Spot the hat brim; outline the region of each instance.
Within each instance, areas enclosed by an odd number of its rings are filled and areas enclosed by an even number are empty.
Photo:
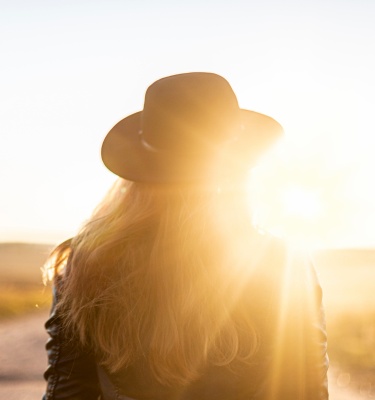
[[[210,170],[202,167],[202,163],[196,162],[192,163],[191,159],[184,159],[179,156],[162,151],[157,151],[145,145],[140,134],[142,112],[137,112],[119,121],[109,132],[104,140],[101,151],[102,160],[107,168],[112,172],[122,178],[133,181],[156,183],[171,183],[201,181],[209,178]],[[240,115],[242,128],[231,144],[227,156],[233,158],[233,162],[249,166],[255,163],[259,156],[283,134],[283,127],[272,118],[263,114],[248,110],[240,109]]]

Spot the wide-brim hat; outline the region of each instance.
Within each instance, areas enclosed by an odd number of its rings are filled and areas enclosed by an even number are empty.
[[[143,110],[128,116],[117,123],[106,136],[102,146],[102,159],[107,168],[115,174],[127,180],[143,182],[168,183],[189,182],[207,180],[218,174],[248,169],[257,159],[283,132],[281,125],[270,117],[256,112],[239,108],[236,96],[228,82],[221,76],[211,73],[194,72],[170,76],[154,82],[146,91]]]

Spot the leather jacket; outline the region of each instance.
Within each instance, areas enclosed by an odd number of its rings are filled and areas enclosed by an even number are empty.
[[[50,317],[45,325],[50,338],[46,346],[49,364],[44,376],[47,382],[47,389],[43,399],[48,400],[70,399],[75,400],[207,400],[328,400],[327,378],[328,360],[326,351],[327,343],[324,316],[322,308],[322,292],[312,265],[300,260],[292,263],[286,262],[286,258],[280,246],[272,246],[271,250],[252,274],[240,300],[245,302],[253,318],[259,338],[259,346],[250,363],[234,362],[228,366],[207,365],[202,371],[200,378],[186,387],[171,387],[163,386],[154,379],[145,360],[141,360],[115,374],[111,374],[98,364],[91,349],[83,347],[75,337],[74,333],[67,334],[62,327],[62,318],[55,306],[59,293],[57,284],[54,289],[54,300]]]

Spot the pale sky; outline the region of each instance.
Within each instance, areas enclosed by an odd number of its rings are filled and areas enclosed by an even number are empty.
[[[373,187],[375,130],[374,114],[375,104],[375,2],[370,0],[254,1],[250,0],[204,1],[136,1],[132,0],[72,1],[0,0],[0,47],[1,63],[0,86],[0,241],[58,242],[74,234],[116,178],[103,167],[100,158],[100,147],[105,134],[119,119],[142,108],[145,90],[156,79],[172,74],[191,71],[212,71],[227,78],[237,94],[240,106],[271,115],[285,127],[285,139],[264,161],[258,171],[259,217],[262,224],[324,246],[375,246],[375,191]],[[298,213],[299,204],[293,206],[297,197],[308,208]]]

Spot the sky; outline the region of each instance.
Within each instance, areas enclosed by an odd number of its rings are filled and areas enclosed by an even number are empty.
[[[142,109],[145,89],[156,79],[181,72],[208,71],[223,75],[231,84],[237,95],[241,107],[271,115],[283,125],[286,137],[264,158],[253,174],[254,196],[252,202],[258,222],[266,228],[316,246],[331,247],[374,247],[375,193],[373,186],[375,127],[374,117],[375,61],[375,2],[369,0],[261,1],[162,1],[98,0],[82,1],[0,0],[0,52],[1,56],[0,99],[0,241],[23,241],[56,243],[75,234],[116,178],[100,161],[100,146],[105,135],[116,122],[131,113]]]

